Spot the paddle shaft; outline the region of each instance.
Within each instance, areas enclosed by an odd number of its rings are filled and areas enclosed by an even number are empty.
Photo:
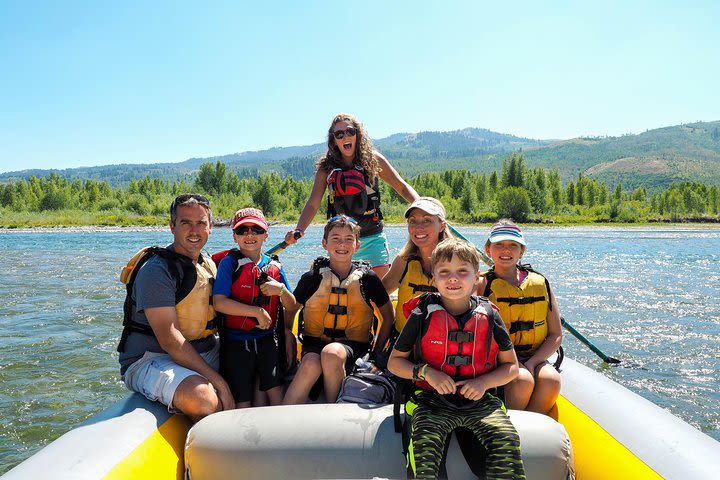
[[[620,360],[613,357],[608,356],[605,354],[571,325],[561,316],[561,323],[565,329],[569,331],[570,333],[584,344],[599,357],[605,362],[612,364],[616,364],[620,363]]]
[[[494,266],[494,263],[490,257],[481,249],[475,246],[475,250],[476,249],[480,255],[483,262],[490,267]],[[469,243],[474,246],[474,244],[467,239],[467,238],[451,225],[446,222],[446,224],[450,231],[457,237]]]
[[[289,245],[286,241],[282,241],[282,242],[269,249],[266,253],[267,255],[271,255],[276,254],[288,247]],[[293,236],[296,240],[299,239],[302,234],[300,232],[296,231]]]
[[[584,344],[606,363],[615,364],[620,363],[620,360],[606,355],[597,347],[585,337],[581,334],[561,316],[561,323],[565,329],[569,331],[570,333]],[[476,250],[480,253],[482,259],[488,266],[493,267],[493,261],[486,255],[487,254],[475,245]],[[468,239],[448,223],[446,223],[451,232],[457,237],[472,244]]]

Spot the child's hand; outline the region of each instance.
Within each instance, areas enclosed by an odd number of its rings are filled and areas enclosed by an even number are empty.
[[[482,377],[477,377],[477,378],[466,380],[461,380],[455,383],[460,387],[459,394],[465,398],[473,401],[480,400],[483,396],[487,389]]]
[[[261,329],[267,329],[270,327],[272,320],[269,314],[264,308],[258,307],[258,311],[255,317],[258,322],[258,327]]]
[[[456,385],[452,378],[443,372],[430,368],[428,368],[425,379],[438,393],[443,395],[455,393],[456,389]]]
[[[264,295],[270,296],[274,296],[279,295],[283,288],[284,284],[272,278],[268,278],[266,282],[260,285],[260,289]]]

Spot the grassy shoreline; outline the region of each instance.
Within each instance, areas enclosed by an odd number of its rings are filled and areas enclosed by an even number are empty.
[[[136,223],[123,222],[119,224],[97,223],[72,224],[40,222],[30,222],[20,225],[15,224],[7,225],[0,219],[0,233],[19,232],[70,232],[155,231],[162,231],[168,228],[167,218],[158,218],[156,222],[148,222],[147,217]],[[665,221],[649,221],[628,223],[622,222],[592,222],[588,221],[568,222],[537,222],[529,221],[521,224],[524,228],[553,227],[611,227],[640,228],[655,227],[659,228],[668,227],[678,228],[683,227],[694,228],[720,229],[720,222],[692,221],[669,222]],[[456,227],[490,227],[493,222],[480,222],[471,224],[449,220]],[[270,221],[271,228],[283,227],[292,228],[294,223],[282,221]],[[405,222],[400,219],[391,219],[384,223],[388,226],[404,226]],[[216,219],[214,224],[216,228],[228,227],[230,222],[223,219]],[[312,225],[323,226],[323,219],[319,218],[314,221]]]

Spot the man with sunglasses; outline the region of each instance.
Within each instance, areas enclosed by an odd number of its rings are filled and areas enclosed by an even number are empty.
[[[185,194],[175,198],[170,207],[170,229],[173,235],[173,243],[167,247],[150,249],[152,253],[138,263],[128,282],[125,327],[119,348],[122,379],[128,388],[167,405],[170,412],[180,411],[196,421],[214,412],[234,408],[235,403],[227,383],[217,371],[219,348],[215,324],[215,312],[210,300],[216,269],[212,260],[201,253],[212,229],[212,216],[209,201],[201,195]]]

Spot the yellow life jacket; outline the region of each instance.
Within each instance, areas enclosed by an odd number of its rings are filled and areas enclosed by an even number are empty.
[[[417,257],[410,257],[407,262],[405,269],[401,277],[398,289],[398,296],[395,308],[395,327],[398,332],[402,330],[407,320],[403,310],[403,304],[411,299],[416,297],[426,292],[436,292],[437,290],[433,285],[432,276],[425,273],[422,267],[421,260]]]
[[[526,277],[521,283],[519,287],[495,276],[494,268],[484,273],[487,282],[484,294],[497,306],[508,331],[517,354],[523,357],[529,357],[537,350],[544,341],[547,335],[547,317],[550,306],[550,296],[547,281],[542,275],[534,271],[528,266],[518,266],[528,272]]]
[[[136,322],[133,318],[135,303],[132,297],[132,290],[137,273],[145,262],[157,254],[167,262],[169,272],[176,284],[176,310],[180,331],[187,340],[195,340],[202,339],[216,332],[215,312],[212,302],[212,288],[216,272],[216,266],[212,260],[201,255],[197,263],[192,260],[166,248],[155,246],[143,248],[132,257],[122,271],[120,277],[122,283],[126,284],[126,296],[124,308],[123,330],[118,348],[118,352],[123,352],[129,333],[134,332],[154,336],[154,332],[150,326],[144,323]]]
[[[302,315],[303,326],[302,331],[303,336],[316,337],[325,342],[329,342],[346,339],[362,343],[369,343],[372,339],[372,330],[375,317],[371,306],[366,302],[362,293],[360,280],[369,270],[369,264],[353,262],[357,267],[342,282],[332,271],[329,266],[329,260],[325,258],[320,258],[315,261],[313,268],[315,274],[320,276],[320,282],[318,288],[303,306]]]
[[[211,259],[201,255],[201,260],[195,263],[196,277],[195,285],[185,298],[175,305],[180,331],[187,340],[195,340],[204,338],[215,333],[217,329],[214,320],[216,315],[212,302],[212,292],[214,280],[217,271],[215,264]]]

